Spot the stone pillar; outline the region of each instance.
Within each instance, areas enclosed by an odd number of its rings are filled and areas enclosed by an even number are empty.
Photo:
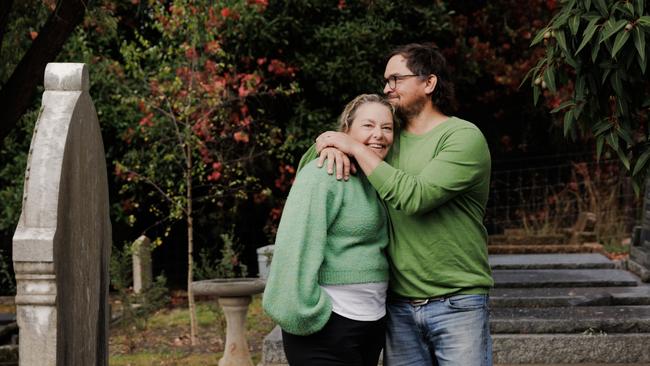
[[[89,94],[88,70],[85,64],[49,63],[46,69],[41,111],[35,126],[26,169],[22,210],[13,241],[13,259],[17,285],[16,305],[19,330],[19,357],[21,366],[83,366],[108,364],[108,267],[111,244],[107,176],[103,144],[96,112]]]
[[[646,185],[643,206],[643,215],[642,224],[640,227],[636,227],[633,236],[633,244],[630,249],[630,258],[628,262],[628,269],[638,275],[645,282],[650,282],[650,179],[646,179]]]
[[[152,283],[152,272],[151,249],[151,243],[148,237],[142,234],[132,245],[133,284],[133,289],[134,293],[139,293],[151,287]]]

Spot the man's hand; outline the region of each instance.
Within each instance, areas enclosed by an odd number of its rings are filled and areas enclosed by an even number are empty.
[[[325,160],[327,160],[327,170],[328,174],[333,174],[333,168],[336,163],[336,179],[340,180],[341,179],[348,180],[351,171],[354,175],[356,172],[356,168],[353,163],[352,165],[349,157],[338,149],[331,147],[327,147],[322,150],[318,158],[317,166],[322,167]]]
[[[326,131],[320,135],[316,140],[316,149],[319,154],[324,148],[329,147],[334,147],[344,153],[349,155],[353,155],[353,149],[358,142],[351,137],[345,133],[333,131]]]
[[[327,168],[328,174],[333,174],[334,163],[336,167],[336,178],[347,180],[349,179],[350,172],[356,173],[356,166],[350,163],[350,155],[356,141],[346,134],[341,132],[332,131],[328,131],[321,134],[316,140],[316,149],[319,154],[318,162],[318,166],[322,167],[325,160],[327,159]]]

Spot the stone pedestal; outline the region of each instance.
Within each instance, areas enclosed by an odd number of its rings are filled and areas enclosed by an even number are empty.
[[[248,307],[251,301],[251,295],[260,293],[264,290],[265,284],[263,280],[255,278],[241,278],[237,279],[216,279],[192,282],[192,289],[196,295],[202,295],[219,296],[218,302],[221,306],[224,312],[226,319],[226,343],[223,357],[219,362],[219,366],[253,366],[252,360],[248,348],[248,343],[246,339],[245,323]]]
[[[99,366],[108,364],[108,267],[111,244],[111,229],[109,213],[107,174],[102,140],[97,116],[90,96],[88,71],[85,64],[71,64],[51,63],[46,67],[41,112],[35,126],[25,176],[22,211],[13,239],[13,259],[17,286],[16,307],[19,330],[19,357],[21,366]]]
[[[246,338],[245,324],[248,307],[251,301],[251,296],[243,297],[222,297],[217,300],[222,308],[225,316],[227,325],[226,334],[226,341],[224,355],[219,362],[219,366],[253,366]]]

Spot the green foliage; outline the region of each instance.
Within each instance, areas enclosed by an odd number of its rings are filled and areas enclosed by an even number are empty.
[[[203,248],[199,254],[199,259],[194,274],[197,280],[201,280],[219,278],[227,278],[246,277],[248,273],[247,266],[241,262],[240,255],[241,251],[241,247],[232,233],[220,234],[222,241],[221,255],[219,259],[214,259],[209,248]]]
[[[4,29],[2,46],[0,52],[0,84],[4,83],[9,77],[20,60],[31,44],[32,40],[37,36],[40,28],[46,21],[50,13],[47,2],[39,0],[25,0],[21,1],[14,1],[6,29]]]
[[[110,191],[114,237],[118,242],[132,234],[152,231],[166,242],[183,242],[173,223],[183,217],[187,201],[187,182],[183,177],[188,156],[193,163],[190,170],[197,251],[220,241],[219,235],[230,232],[241,241],[240,260],[267,238],[272,243],[284,201],[295,174],[294,165],[319,132],[332,127],[343,105],[358,93],[381,92],[386,53],[396,45],[412,42],[436,42],[450,61],[463,109],[459,115],[483,126],[495,154],[499,153],[501,135],[513,136],[514,147],[532,145],[531,139],[545,140],[548,118],[541,107],[536,109],[523,102],[529,92],[516,89],[537,50],[529,49],[530,35],[548,20],[551,9],[545,0],[530,0],[525,7],[517,0],[478,2],[365,1],[295,0],[272,2],[262,0],[184,1],[123,1],[104,0],[91,2],[84,23],[74,32],[57,61],[89,63],[91,93],[99,116],[110,174],[114,177]],[[12,232],[19,215],[25,159],[35,112],[20,133],[15,135],[12,148],[0,153],[0,199],[8,203],[0,208],[0,231]],[[10,29],[17,38],[12,52],[6,37],[1,55],[2,72],[9,70],[15,56],[29,47],[29,31],[50,14],[41,1],[29,0],[14,6],[33,8]],[[217,265],[220,252],[217,246],[205,262]],[[616,54],[619,58],[632,43],[632,35]],[[560,90],[563,82],[557,77],[552,79]]]
[[[248,197],[262,189],[255,170],[267,165],[277,146],[281,145],[280,131],[262,118],[263,110],[253,110],[248,101],[253,98],[268,95],[290,95],[297,90],[288,79],[293,70],[278,60],[272,60],[276,68],[273,72],[264,71],[257,62],[246,64],[239,60],[240,55],[230,54],[222,48],[223,38],[228,32],[220,33],[221,28],[236,32],[239,27],[261,28],[259,8],[242,3],[225,12],[221,6],[178,0],[167,6],[156,4],[151,6],[150,19],[144,32],[138,33],[132,42],[125,42],[121,48],[127,74],[141,86],[121,101],[139,112],[139,121],[133,121],[122,136],[129,149],[116,164],[116,173],[123,180],[121,194],[160,218],[161,222],[170,223],[189,215],[188,200],[199,210],[220,211],[218,218],[230,217]]]
[[[109,159],[115,153],[119,154],[123,146],[114,143],[113,138],[132,112],[118,102],[120,93],[128,93],[129,85],[120,69],[120,63],[111,58],[110,44],[117,39],[116,24],[116,16],[108,5],[111,1],[93,1],[89,6],[86,17],[86,21],[69,39],[57,59],[58,62],[83,62],[89,64],[91,91],[99,117],[104,136],[104,143]],[[0,150],[0,229],[0,237],[11,238],[18,221],[22,206],[23,184],[28,153],[34,125],[39,113],[42,90],[39,90],[30,111],[24,114],[15,129],[5,139]],[[46,2],[30,0],[28,1],[14,1],[13,8],[3,40],[0,56],[0,82],[5,81],[30,45],[33,38],[50,13]],[[113,222],[119,221],[121,210],[113,210]],[[12,241],[4,239],[0,244],[0,249],[9,247]]]
[[[126,244],[121,248],[113,247],[109,269],[111,285],[117,292],[117,296],[121,305],[121,311],[119,319],[120,326],[133,326],[139,329],[145,329],[149,318],[159,309],[166,305],[170,300],[166,286],[166,279],[164,274],[157,276],[151,286],[136,294],[132,290],[131,286],[132,280],[132,251],[130,245]]]
[[[15,294],[16,289],[14,277],[9,268],[9,264],[11,263],[11,258],[5,255],[1,249],[0,251],[0,296],[6,296]]]
[[[645,46],[646,35],[650,33],[650,19],[648,7],[644,0],[622,1],[608,1],[563,0],[559,10],[547,26],[538,32],[531,45],[545,45],[545,55],[531,71],[530,78],[536,100],[539,95],[559,96],[552,112],[562,117],[565,135],[576,137],[578,132],[594,136],[599,158],[605,146],[615,153],[621,162],[635,179],[637,190],[649,167],[650,149],[647,130],[650,83],[646,73],[648,58],[648,50]]]

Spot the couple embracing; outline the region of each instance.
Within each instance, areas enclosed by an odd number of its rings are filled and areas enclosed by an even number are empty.
[[[453,88],[444,58],[433,45],[411,44],[396,49],[389,55],[385,70],[385,97],[369,94],[359,96],[348,104],[341,115],[339,132],[329,131],[320,135],[315,144],[302,158],[299,170],[285,206],[277,235],[273,261],[263,300],[264,309],[282,328],[284,352],[291,366],[376,366],[382,347],[386,366],[490,366],[492,362],[488,317],[488,291],[493,284],[487,254],[487,234],[483,222],[489,187],[490,157],[485,138],[474,124],[446,114],[453,100]],[[394,116],[399,117],[403,124],[398,128]]]

